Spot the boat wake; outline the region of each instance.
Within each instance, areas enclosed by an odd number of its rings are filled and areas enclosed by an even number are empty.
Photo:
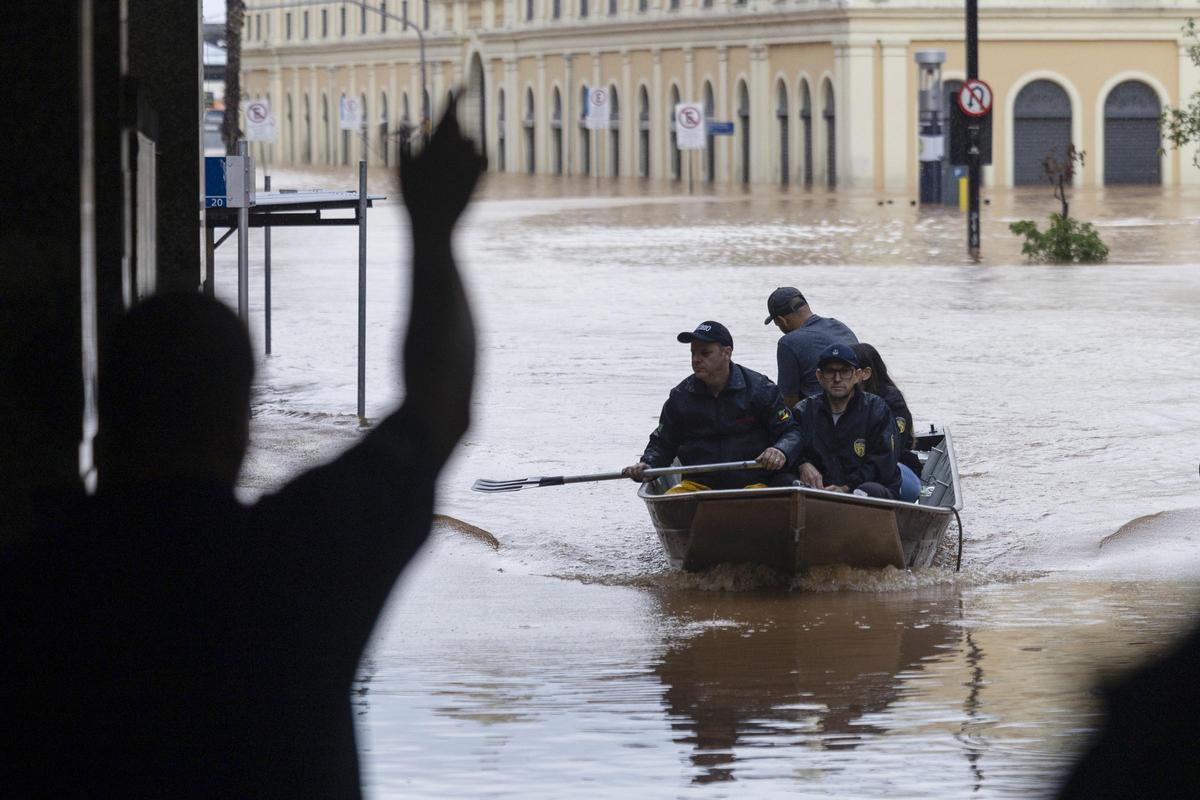
[[[973,569],[958,571],[941,567],[926,567],[903,570],[890,567],[879,569],[858,569],[841,565],[813,567],[794,576],[789,576],[761,565],[747,564],[721,564],[699,572],[666,571],[628,575],[557,574],[552,577],[584,583],[652,589],[685,590],[716,592],[744,592],[764,590],[807,592],[856,592],[873,593],[906,592],[934,587],[967,588],[997,583],[1018,582],[1035,578],[1041,574],[1023,573],[1000,574]]]

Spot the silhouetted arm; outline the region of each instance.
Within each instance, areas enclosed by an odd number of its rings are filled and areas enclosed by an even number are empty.
[[[475,336],[472,316],[452,253],[451,234],[486,164],[471,142],[460,133],[453,102],[424,150],[416,156],[401,155],[400,184],[410,218],[413,243],[411,310],[403,351],[406,394],[404,409],[425,424],[431,449],[430,460],[440,468],[468,426],[475,359]]]

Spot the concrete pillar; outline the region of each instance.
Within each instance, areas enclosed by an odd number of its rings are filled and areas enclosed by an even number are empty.
[[[694,102],[699,99],[695,90],[694,71],[694,49],[686,46],[683,50],[684,66],[681,91],[681,102]],[[681,153],[681,178],[685,181],[689,181],[689,171],[692,183],[700,183],[698,172],[703,151],[688,150]]]
[[[535,166],[538,173],[552,171],[548,169],[549,147],[549,105],[547,101],[545,56],[537,55],[536,63],[535,117],[534,121],[535,141]]]
[[[576,123],[577,115],[575,111],[576,95],[573,79],[573,68],[574,56],[570,53],[563,54],[564,67],[563,112],[562,127],[564,173],[568,176],[573,175],[574,165],[574,143],[578,127]]]
[[[637,175],[636,152],[636,136],[638,128],[638,110],[632,87],[631,63],[632,59],[631,54],[628,50],[622,50],[622,93],[620,114],[621,136],[621,161],[620,174],[626,176]]]
[[[835,89],[838,186],[848,188],[874,188],[875,134],[875,49],[873,44],[841,45],[835,49],[835,61],[837,65]]]
[[[507,108],[506,109],[506,159],[508,172],[520,172],[524,170],[524,148],[523,129],[524,99],[520,95],[518,80],[518,64],[516,59],[511,57],[504,59]]]
[[[1180,107],[1186,107],[1190,99],[1200,88],[1200,69],[1192,63],[1189,53],[1190,41],[1181,41],[1178,46],[1179,90],[1179,97],[1173,102]],[[1178,151],[1180,167],[1180,186],[1193,186],[1200,185],[1200,169],[1193,164],[1194,145]]]
[[[751,106],[751,165],[750,178],[752,183],[771,183],[771,139],[774,126],[774,105],[766,46],[758,44],[750,48],[749,90]]]
[[[670,154],[668,150],[669,143],[668,112],[665,105],[670,101],[664,94],[662,75],[661,50],[657,48],[652,48],[652,94],[650,99],[651,143],[653,156],[651,160],[651,173],[654,178],[663,179],[669,176],[669,164]]]
[[[911,131],[916,124],[915,111],[917,102],[915,87],[910,92],[909,75],[915,68],[908,57],[907,42],[889,42],[882,45],[882,83],[883,117],[879,126],[883,139],[883,164],[884,189],[889,192],[900,193],[907,191],[909,171],[915,168],[913,161],[916,156],[910,152],[907,145]]]
[[[718,84],[716,88],[714,101],[715,105],[714,114],[719,121],[727,121],[731,119],[731,103],[729,95],[729,69],[728,48],[722,45],[717,48],[718,58]],[[730,150],[732,137],[726,136],[714,137],[716,152],[714,169],[716,181],[728,184],[731,180],[731,165]]]
[[[598,178],[602,173],[603,166],[605,162],[602,158],[605,143],[603,137],[604,129],[586,131],[591,140],[591,175]],[[601,54],[599,50],[593,50],[591,54],[592,58],[592,78],[589,86],[589,90],[603,86],[600,69],[601,63],[600,58]]]

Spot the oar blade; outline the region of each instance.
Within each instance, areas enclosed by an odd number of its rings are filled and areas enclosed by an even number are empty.
[[[531,484],[527,479],[505,480],[477,479],[472,486],[472,490],[487,493],[494,493],[518,491],[526,486],[532,485],[537,486],[536,478]]]

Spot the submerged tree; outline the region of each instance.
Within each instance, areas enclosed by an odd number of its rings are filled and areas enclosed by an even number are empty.
[[[1077,168],[1085,165],[1085,152],[1069,144],[1063,158],[1059,160],[1057,147],[1048,152],[1041,162],[1043,174],[1054,189],[1054,195],[1061,205],[1061,213],[1051,213],[1047,230],[1043,233],[1032,219],[1010,223],[1010,231],[1026,238],[1021,251],[1031,261],[1046,263],[1099,263],[1107,258],[1108,250],[1091,224],[1078,221],[1070,217],[1067,190],[1074,180]]]

